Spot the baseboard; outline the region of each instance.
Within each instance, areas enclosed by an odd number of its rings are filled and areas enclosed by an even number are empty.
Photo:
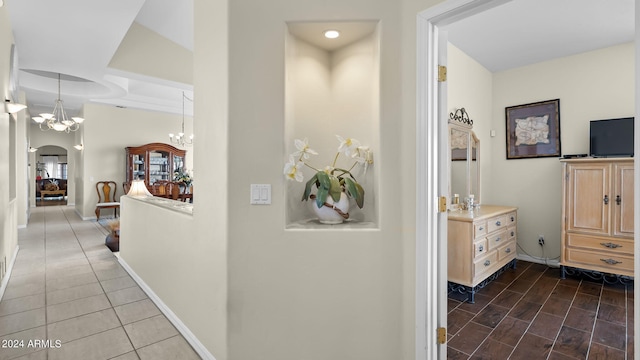
[[[3,297],[8,284],[17,256],[19,248],[19,246],[16,246],[16,248],[13,254],[11,259],[7,270],[0,284],[0,299],[1,301]]]
[[[540,264],[547,265],[551,267],[554,267],[559,268],[559,261],[556,259],[549,259],[534,257],[528,255],[522,254],[518,254],[517,257],[518,260],[526,261]]]
[[[197,338],[179,318],[173,312],[134,271],[121,257],[118,257],[118,261],[134,280],[155,304],[159,309],[176,328],[181,333],[185,339],[189,343],[202,359],[209,360],[216,360],[215,358]]]

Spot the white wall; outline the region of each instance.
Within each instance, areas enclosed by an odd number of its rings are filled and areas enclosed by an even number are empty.
[[[98,199],[95,187],[96,181],[107,180],[114,180],[118,185],[116,197],[123,195],[122,183],[126,180],[126,155],[125,148],[131,146],[138,146],[155,142],[168,143],[168,133],[177,131],[181,125],[182,115],[165,114],[156,112],[117,108],[113,106],[94,104],[86,104],[84,110],[85,122],[81,125],[84,149],[80,152],[71,147],[70,152],[81,153],[82,158],[82,167],[78,181],[82,194],[82,199],[77,199],[76,210],[84,219],[95,218],[95,205]],[[193,169],[193,148],[187,148],[186,162],[189,169]],[[191,128],[192,118],[185,117],[186,128]],[[197,187],[197,175],[194,175],[194,187]]]
[[[448,112],[450,113],[462,108],[466,110],[473,121],[473,130],[480,142],[481,186],[479,198],[481,204],[493,204],[485,197],[487,184],[494,176],[491,169],[492,163],[492,147],[495,143],[491,141],[490,132],[493,122],[493,74],[452,44],[448,44],[447,78],[448,88]],[[465,166],[465,161],[454,161],[451,166],[456,167]],[[460,202],[464,200],[464,195],[460,194]],[[452,177],[451,182],[455,183],[456,179]]]
[[[17,149],[10,150],[10,144],[15,144],[11,137],[15,139],[16,133],[11,134],[10,127],[10,122],[16,123],[16,119],[10,115],[0,110],[0,262],[10,262],[14,254],[17,247],[17,197],[11,198],[10,184],[20,181],[17,177],[15,168],[10,169],[10,163],[16,163],[9,160],[11,155],[15,156]],[[6,7],[0,7],[0,94],[2,94],[2,99],[10,99],[9,80],[11,47],[13,40],[9,19]]]
[[[403,327],[403,244],[400,238],[405,229],[401,228],[403,199],[398,178],[406,176],[398,159],[404,155],[411,159],[415,155],[398,153],[404,140],[399,133],[404,125],[412,126],[416,118],[404,119],[400,107],[401,65],[400,49],[401,3],[385,1],[327,1],[320,3],[308,1],[279,0],[275,1],[230,1],[230,31],[229,198],[229,358],[237,359],[397,359],[403,351],[403,336],[412,336],[413,322],[407,327]],[[372,126],[380,135],[380,146],[375,151],[375,168],[379,171],[380,191],[376,196],[380,206],[379,230],[343,230],[331,228],[297,231],[285,231],[285,180],[281,168],[288,159],[285,144],[291,139],[285,138],[285,76],[284,72],[286,21],[379,20],[381,25],[380,36],[380,121]],[[271,206],[252,206],[246,201],[250,183],[270,183],[273,187],[273,201]]]
[[[493,74],[493,117],[492,126],[497,130],[497,136],[491,139],[491,180],[483,182],[486,199],[493,203],[517,206],[519,210],[518,229],[518,252],[540,257],[544,254],[537,241],[539,233],[545,236],[544,257],[557,258],[560,254],[561,206],[561,167],[557,158],[546,158],[506,160],[505,107],[559,98],[562,154],[589,153],[589,120],[634,116],[635,107],[634,48],[633,42],[616,46]]]

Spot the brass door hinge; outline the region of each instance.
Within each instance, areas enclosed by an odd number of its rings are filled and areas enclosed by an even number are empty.
[[[447,78],[447,67],[445,66],[438,66],[438,82],[446,82]]]
[[[442,327],[438,327],[440,328],[437,328],[437,343],[440,344],[445,344],[447,340],[447,332],[446,328]]]
[[[446,196],[440,196],[438,200],[438,211],[441,212],[446,212],[447,210],[447,200]]]

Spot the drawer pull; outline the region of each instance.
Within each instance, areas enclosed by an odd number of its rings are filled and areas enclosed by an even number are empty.
[[[607,243],[600,243],[601,245],[605,247],[614,249],[620,247],[622,247],[622,245],[617,244],[609,242]]]
[[[609,199],[608,195],[605,195],[603,200],[605,205],[608,205],[609,203]]]
[[[478,247],[478,251],[481,252],[484,250],[483,245],[481,245]]]
[[[485,267],[490,265],[491,264],[490,260],[486,260],[484,263],[484,265]]]
[[[499,221],[498,220],[495,224],[497,225],[495,226],[501,226],[501,222]]]
[[[508,254],[512,251],[510,250],[512,249],[508,248],[504,250],[506,251],[505,252]]]
[[[622,263],[623,262],[612,259],[599,259],[602,261],[610,265],[614,265]]]
[[[479,226],[479,231],[485,230],[483,229],[485,228],[481,226],[480,228]]]
[[[515,221],[515,217],[513,216],[510,217],[511,222],[514,222]]]
[[[499,242],[501,239],[501,237],[498,237],[494,240],[497,242]]]
[[[515,236],[515,232],[513,231],[512,230],[510,234],[512,235],[510,236]]]

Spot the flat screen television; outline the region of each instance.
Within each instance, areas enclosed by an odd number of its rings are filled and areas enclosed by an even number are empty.
[[[634,117],[623,118],[600,120],[595,120],[590,122],[590,156],[595,157],[634,157]]]

